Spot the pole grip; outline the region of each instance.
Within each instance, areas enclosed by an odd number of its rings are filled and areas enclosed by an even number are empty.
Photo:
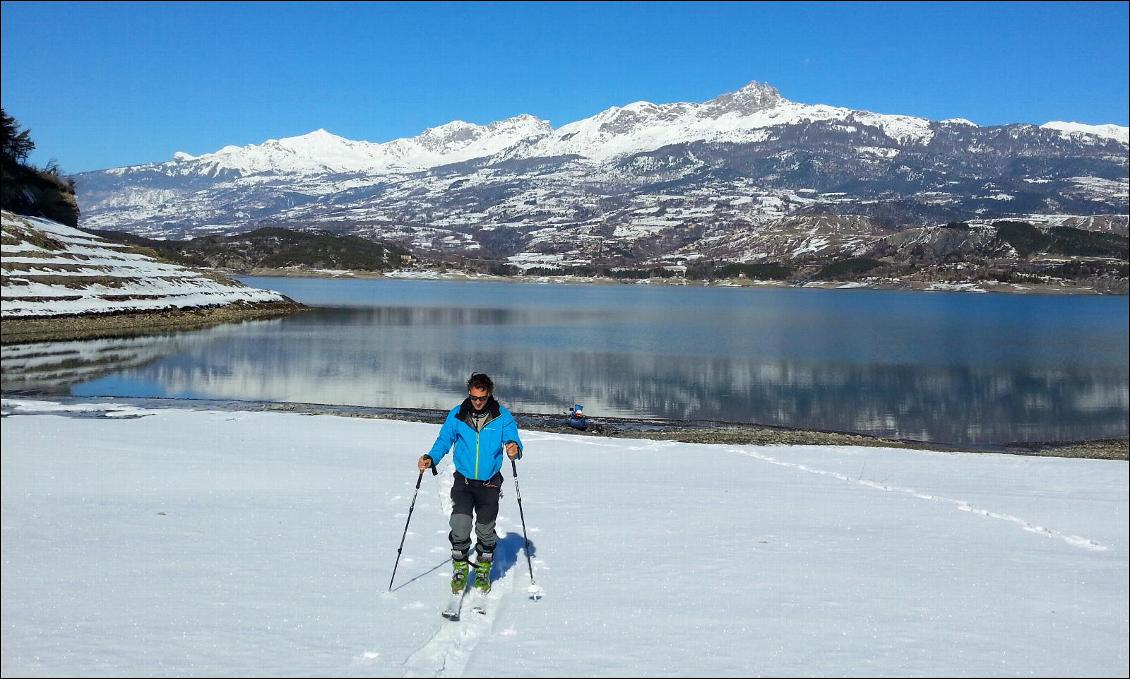
[[[418,479],[415,487],[418,491],[424,474],[423,470],[420,470]],[[438,475],[434,462],[428,466],[434,476]]]

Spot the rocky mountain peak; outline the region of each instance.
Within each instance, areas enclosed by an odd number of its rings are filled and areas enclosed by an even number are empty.
[[[522,114],[502,120],[493,122],[487,125],[487,128],[492,131],[509,131],[511,130],[525,132],[531,136],[539,136],[551,133],[553,128],[550,122],[529,114]]]
[[[453,121],[427,130],[415,139],[420,146],[433,152],[441,154],[461,149],[477,142],[485,143],[491,146],[499,144],[508,145],[527,137],[539,137],[550,133],[552,128],[549,122],[539,119],[531,115],[525,114],[483,125],[478,125],[459,120]],[[497,138],[492,144],[491,137]]]
[[[736,91],[725,94],[705,102],[704,107],[717,116],[732,113],[747,115],[775,107],[783,103],[787,103],[776,88],[766,83],[753,81]]]
[[[432,151],[441,152],[444,148],[455,145],[459,146],[472,141],[483,135],[484,128],[480,126],[460,120],[455,120],[439,126],[427,129],[416,138],[420,145]]]

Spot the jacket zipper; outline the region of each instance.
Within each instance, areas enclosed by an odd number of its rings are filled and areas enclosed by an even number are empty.
[[[481,432],[479,429],[475,429],[476,433],[475,467],[474,479],[479,481],[480,438],[481,436]],[[498,418],[491,418],[484,423],[482,428],[484,429]]]

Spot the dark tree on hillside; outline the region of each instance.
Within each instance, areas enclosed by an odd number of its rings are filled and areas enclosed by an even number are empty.
[[[26,163],[26,158],[36,146],[30,138],[30,130],[21,131],[19,123],[0,107],[0,197],[0,208],[22,215],[39,216],[71,226],[78,226],[79,211],[74,192],[74,183],[61,177],[55,162],[42,171]]]
[[[20,131],[20,127],[17,121],[0,108],[0,117],[2,117],[2,146],[0,150],[4,158],[16,163],[23,163],[35,146],[34,142],[30,138],[30,130]]]

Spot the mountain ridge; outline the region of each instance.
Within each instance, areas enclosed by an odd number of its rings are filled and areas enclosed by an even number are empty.
[[[76,175],[84,228],[120,230],[152,238],[188,239],[200,236],[230,235],[266,227],[327,231],[395,244],[428,259],[479,258],[499,262],[554,261],[641,267],[660,266],[668,257],[706,257],[740,263],[857,255],[888,233],[961,221],[1021,220],[1048,229],[1066,221],[1125,235],[1128,188],[1128,144],[1095,131],[1119,135],[1127,128],[1060,123],[980,127],[960,117],[942,121],[788,101],[770,85],[755,82],[701,103],[630,103],[554,129],[549,122],[525,114],[483,125],[456,120],[413,137],[379,144],[349,140],[323,131],[166,162]]]
[[[783,98],[775,87],[755,81],[737,90],[700,103],[680,102],[665,104],[642,101],[607,108],[587,118],[567,123],[556,129],[547,121],[528,114],[522,114],[480,125],[456,119],[425,130],[415,137],[405,137],[383,142],[347,139],[321,128],[305,134],[241,146],[229,145],[214,152],[194,156],[178,150],[171,161],[113,168],[108,171],[257,153],[266,147],[333,155],[337,148],[350,148],[358,154],[351,157],[352,165],[323,166],[326,171],[413,171],[424,167],[383,165],[373,159],[372,153],[407,154],[414,146],[429,150],[441,158],[430,158],[438,165],[491,155],[452,158],[448,153],[467,146],[466,141],[480,139],[485,135],[503,133],[490,147],[510,141],[512,146],[531,138],[558,137],[544,148],[529,151],[544,156],[568,155],[567,149],[593,151],[575,143],[565,144],[581,133],[595,138],[600,130],[609,133],[648,117],[670,121],[690,115],[701,120],[716,121],[724,117],[731,125],[713,129],[685,130],[686,136],[673,136],[651,150],[666,144],[710,139],[709,134],[767,128],[797,120],[842,119],[848,122],[878,125],[897,140],[929,140],[929,124],[943,125],[954,124],[985,128],[965,119],[932,120],[915,116],[877,113],[819,104],[800,104]],[[1037,127],[1067,134],[1092,136],[1127,143],[1130,127],[1107,124],[1097,125],[1060,121],[1050,121]],[[594,155],[578,154],[586,157],[610,157],[607,152]],[[752,117],[743,127],[737,119]],[[256,164],[256,171],[268,169]],[[363,160],[371,160],[374,164],[364,165]],[[295,169],[277,166],[271,169]],[[1024,127],[1029,123],[1013,123]]]

